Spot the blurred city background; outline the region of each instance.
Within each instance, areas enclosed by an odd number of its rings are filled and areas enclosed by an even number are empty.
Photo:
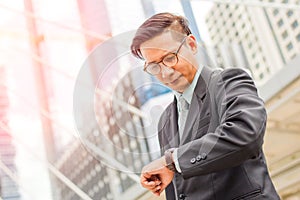
[[[138,67],[141,63],[129,55],[128,45],[128,41],[122,39],[121,34],[135,30],[147,17],[159,12],[171,12],[186,16],[190,22],[192,30],[199,42],[204,64],[214,68],[241,67],[250,73],[259,89],[259,93],[266,103],[268,118],[264,147],[270,173],[278,192],[283,200],[300,200],[300,26],[300,0],[140,0],[69,0],[65,1],[51,0],[0,0],[0,199],[7,200],[83,200],[136,199],[148,200],[156,198],[140,186],[138,173],[142,166],[159,156],[158,146],[155,135],[155,125],[162,110],[173,98],[169,89],[161,86],[154,78],[147,75]],[[86,85],[93,90],[94,111],[74,108],[76,88],[80,88],[82,83],[76,78],[83,67],[89,69],[85,75],[91,82]],[[100,87],[96,75],[106,66],[94,66],[105,60],[108,54],[113,58],[121,53],[128,54],[115,62],[111,76]],[[107,53],[92,51],[96,47],[119,35],[119,40],[103,50]],[[110,103],[109,95],[114,95],[114,103]],[[107,138],[114,147],[106,143]]]

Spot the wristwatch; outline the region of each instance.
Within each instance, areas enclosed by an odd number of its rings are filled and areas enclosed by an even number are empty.
[[[166,163],[166,167],[170,170],[174,172],[177,172],[173,159],[172,154],[174,150],[174,148],[173,148],[166,150],[164,154]]]

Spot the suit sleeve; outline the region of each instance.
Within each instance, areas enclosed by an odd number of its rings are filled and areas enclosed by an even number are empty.
[[[178,159],[183,177],[188,178],[194,176],[206,174],[233,167],[239,165],[249,158],[257,156],[262,148],[267,116],[263,101],[258,97],[257,90],[251,77],[243,70],[235,68],[235,69],[224,70],[220,75],[217,81],[214,93],[218,111],[219,119],[219,123],[214,132],[210,132],[198,139],[192,141],[178,148]]]

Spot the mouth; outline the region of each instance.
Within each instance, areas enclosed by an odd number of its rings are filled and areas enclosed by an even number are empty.
[[[181,76],[178,77],[174,79],[174,80],[167,83],[168,85],[172,85],[176,84],[176,83],[179,79]]]

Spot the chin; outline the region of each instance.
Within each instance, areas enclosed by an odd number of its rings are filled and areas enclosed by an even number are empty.
[[[181,93],[185,90],[181,87],[177,87],[179,86],[175,87],[170,87],[171,89],[180,93]]]
[[[182,83],[184,84],[179,84],[171,88],[174,88],[175,92],[176,91],[184,92],[185,88],[186,90],[190,84]]]

